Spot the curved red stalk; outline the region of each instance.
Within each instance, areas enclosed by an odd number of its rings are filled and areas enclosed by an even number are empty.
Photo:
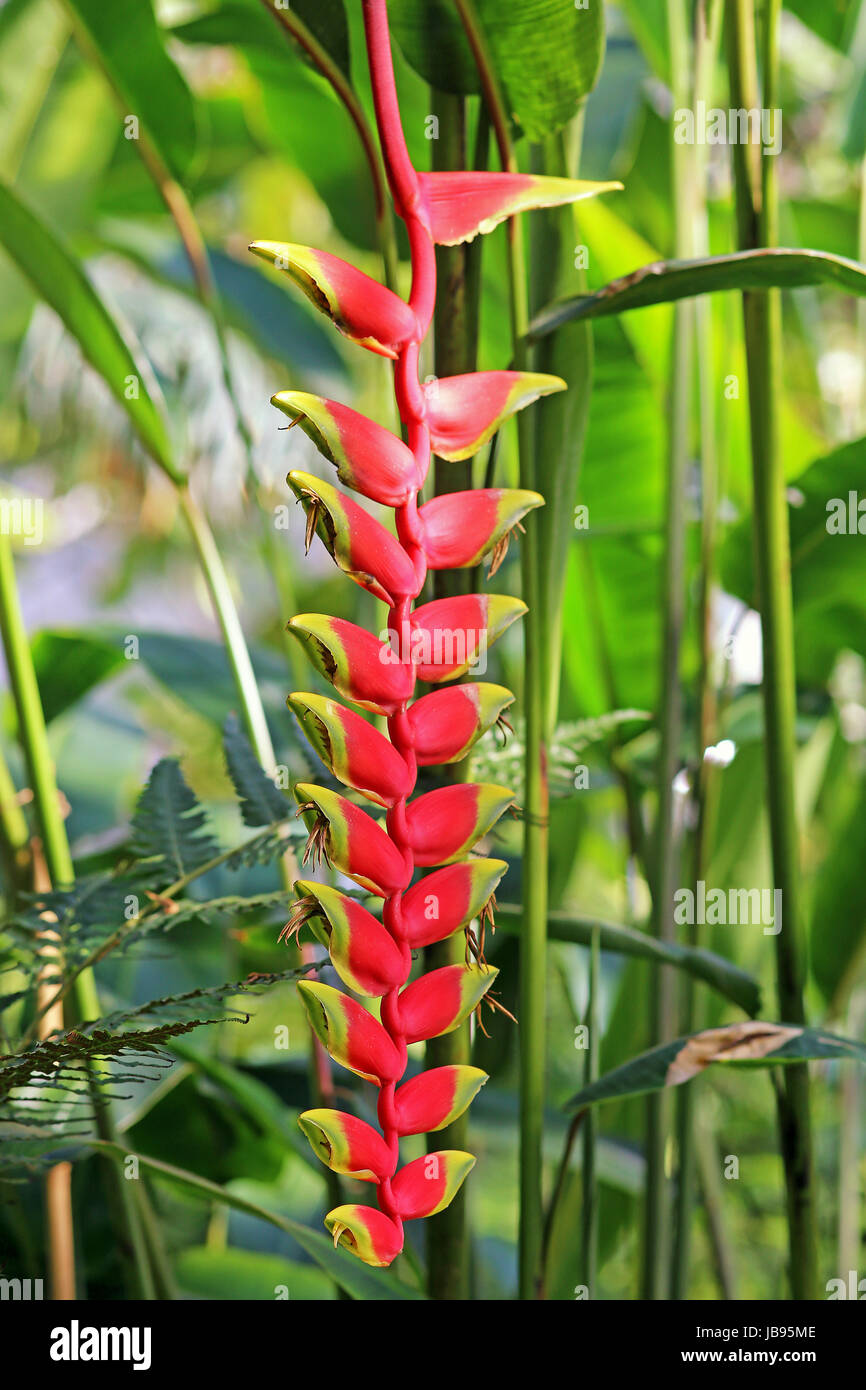
[[[364,0],[363,11],[374,103],[387,177],[398,215],[406,224],[411,254],[412,278],[409,303],[417,319],[417,337],[399,352],[394,372],[395,392],[400,417],[406,429],[407,442],[414,455],[419,486],[423,485],[430,463],[431,449],[425,396],[418,375],[419,350],[432,322],[436,290],[435,250],[430,228],[423,214],[418,177],[409,158],[402,127],[394,79],[386,0]],[[423,585],[427,568],[418,516],[416,491],[396,513],[397,533],[419,576],[418,593]],[[413,787],[418,773],[407,700],[387,722],[390,740],[405,759]],[[399,1160],[398,1118],[395,1103],[395,1083],[389,1083],[382,1087],[378,1105],[378,1119],[396,1166]],[[405,887],[409,887],[414,867],[406,814],[407,797],[402,798],[388,811],[387,832],[404,853],[408,870]],[[411,969],[411,953],[403,920],[401,893],[385,899],[382,922],[402,949],[407,979]],[[381,1020],[406,1059],[406,1045],[399,1014],[399,991],[394,989],[382,999]],[[393,1196],[391,1178],[378,1187],[379,1207],[403,1227]],[[393,625],[399,634],[408,628],[412,599],[402,598],[393,613]]]

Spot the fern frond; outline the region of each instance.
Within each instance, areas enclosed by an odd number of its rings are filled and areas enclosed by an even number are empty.
[[[225,721],[223,731],[223,745],[228,771],[239,800],[239,807],[244,824],[252,828],[271,825],[294,813],[294,805],[277,787],[263,769],[235,715],[229,715]]]
[[[184,779],[177,758],[164,758],[156,764],[138,801],[131,828],[131,848],[139,859],[158,859],[164,864],[171,880],[181,879],[219,854],[219,848],[209,829],[206,812]]]

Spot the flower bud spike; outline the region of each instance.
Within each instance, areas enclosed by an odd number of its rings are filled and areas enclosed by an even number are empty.
[[[435,379],[425,386],[433,452],[445,459],[457,461],[471,457],[493,436],[508,417],[545,395],[564,390],[567,384],[560,378],[537,373],[514,371],[488,371]]]
[[[368,1265],[382,1267],[390,1265],[403,1246],[403,1236],[401,1226],[378,1209],[360,1205],[348,1204],[334,1209],[325,1216],[325,1226],[333,1238],[335,1248],[340,1244]]]
[[[378,354],[393,358],[417,334],[417,322],[411,308],[394,293],[348,263],[329,253],[290,243],[255,241],[248,247],[252,252],[289,275],[315,307],[330,317],[339,331],[352,341]]]
[[[402,905],[403,922],[409,944],[413,950],[445,939],[484,912],[507,868],[507,863],[500,859],[478,857],[444,867],[419,879],[403,896]]]
[[[395,1106],[397,1114],[399,1134],[404,1135],[435,1132],[448,1126],[464,1112],[488,1078],[486,1073],[477,1068],[464,1065],[449,1065],[424,1072],[401,1085],[395,1093]]]
[[[404,856],[377,822],[345,798],[328,789],[305,783],[297,783],[293,791],[309,831],[308,850],[303,861],[305,865],[311,853],[326,858],[327,862],[374,894],[383,897],[398,892],[405,886],[409,876]]]
[[[316,533],[338,566],[358,584],[391,606],[400,598],[414,595],[418,587],[415,569],[404,549],[389,531],[361,507],[329,484],[309,474],[293,470],[286,479],[307,513],[305,548],[307,553]]]
[[[573,203],[605,192],[622,190],[620,182],[595,182],[507,172],[456,171],[419,174],[421,191],[429,213],[432,235],[437,244],[453,245],[472,240],[476,235],[490,232],[505,219],[523,211]]]
[[[418,679],[433,683],[455,679],[483,663],[488,647],[514,622],[526,612],[526,606],[520,599],[492,594],[475,594],[435,600],[414,610],[411,621],[411,641]]]
[[[390,650],[369,632],[347,621],[320,614],[299,614],[288,623],[287,630],[300,641],[315,668],[323,674],[345,698],[365,709],[377,714],[390,715],[412,694],[413,679],[411,670],[393,659]]]
[[[332,1058],[344,1067],[378,1086],[399,1078],[405,1066],[405,1059],[383,1026],[360,1003],[331,986],[315,981],[298,981],[298,987],[313,1030]]]
[[[383,900],[381,920],[353,895],[309,877],[294,885],[299,898],[280,937],[289,941],[307,924],[352,995],[307,978],[297,985],[314,1032],[336,1062],[379,1086],[378,1129],[355,1116],[328,1109],[305,1110],[299,1122],[315,1153],[337,1174],[375,1184],[378,1207],[346,1203],[331,1210],[324,1221],[335,1243],[371,1266],[388,1267],[403,1248],[403,1222],[435,1214],[449,1203],[475,1160],[467,1152],[442,1150],[400,1166],[399,1137],[443,1130],[465,1111],[487,1076],[470,1065],[441,1066],[404,1081],[408,1047],[452,1031],[487,999],[490,1008],[507,1013],[490,989],[498,974],[484,959],[485,936],[506,862],[470,854],[513,802],[513,792],[499,785],[465,782],[417,795],[417,767],[456,762],[490,729],[505,730],[512,694],[502,686],[474,681],[414,697],[419,680],[437,686],[486,668],[487,648],[527,610],[521,600],[485,591],[414,605],[430,571],[478,566],[489,555],[489,578],[502,566],[511,533],[543,498],[529,490],[488,488],[418,500],[432,458],[469,459],[518,409],[566,385],[558,377],[523,371],[485,371],[421,382],[417,363],[427,360],[436,289],[435,245],[464,242],[525,209],[573,202],[617,186],[538,177],[534,174],[470,172],[418,174],[411,162],[400,119],[385,0],[360,0],[375,114],[388,188],[407,231],[412,293],[409,303],[336,256],[290,243],[256,242],[253,251],[283,269],[348,338],[395,361],[392,381],[401,424],[395,433],[337,402],[304,391],[280,391],[271,401],[314,442],[348,489],[396,511],[393,530],[341,491],[308,472],[292,470],[287,482],[306,510],[305,548],[318,535],[339,568],[388,607],[379,636],[342,619],[314,613],[297,614],[288,625],[316,668],[348,702],[387,720],[387,734],[334,699],[303,691],[288,699],[313,747],[344,786],[386,810],[383,824],[332,789],[301,782],[293,791],[310,834],[304,862],[323,862]],[[423,973],[409,983],[414,953],[463,930],[467,961]],[[382,1000],[380,1014],[365,1009],[354,994]],[[415,870],[441,866],[415,879]]]
[[[298,693],[288,696],[288,702],[310,743],[326,765],[343,784],[360,792],[369,799],[384,807],[390,807],[411,792],[413,780],[404,760],[389,741],[372,724],[333,700],[310,693]]]
[[[298,1122],[317,1157],[333,1172],[361,1181],[378,1183],[389,1179],[393,1175],[394,1161],[388,1148],[379,1132],[370,1125],[347,1113],[331,1109],[312,1109],[298,1116]]]
[[[429,1217],[445,1209],[453,1199],[475,1162],[474,1156],[460,1151],[440,1151],[427,1154],[406,1165],[396,1173],[392,1182],[392,1193],[399,1214],[404,1221]]]
[[[486,683],[466,683],[434,691],[413,703],[408,712],[418,766],[458,762],[487,730],[504,722],[503,711],[513,703],[514,695],[503,686]]]
[[[498,820],[514,803],[514,795],[508,788],[492,784],[456,784],[429,792],[409,804],[407,815],[409,834],[415,861],[418,866],[444,865],[468,853],[476,842],[489,832]]]
[[[393,507],[405,505],[418,485],[416,464],[411,450],[394,434],[352,409],[337,402],[304,392],[284,391],[272,396],[271,403],[298,424],[326,459],[336,466],[339,479],[349,487],[376,502]]]
[[[295,891],[303,895],[297,904],[313,904],[303,909],[317,938],[328,949],[333,967],[351,990],[369,997],[381,997],[404,982],[407,965],[400,949],[381,922],[357,901],[331,886],[312,881],[299,880],[295,885]]]
[[[428,567],[433,570],[475,567],[489,551],[493,553],[490,576],[499,568],[508,543],[508,536],[528,511],[543,504],[544,500],[538,493],[519,489],[478,489],[473,491],[442,494],[434,498],[420,509],[419,516],[424,532],[424,546]]]

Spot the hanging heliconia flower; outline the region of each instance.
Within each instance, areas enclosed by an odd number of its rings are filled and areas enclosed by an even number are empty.
[[[497,975],[481,958],[432,971],[408,984],[413,952],[490,917],[493,894],[506,866],[498,859],[472,857],[473,848],[514,802],[507,787],[460,783],[412,798],[418,766],[459,761],[514,698],[500,685],[464,684],[413,699],[416,679],[439,684],[469,671],[478,654],[526,610],[518,600],[486,593],[443,599],[412,609],[429,570],[478,565],[489,552],[494,573],[513,529],[543,498],[533,492],[495,488],[445,496],[417,505],[433,453],[453,461],[470,457],[514,411],[566,385],[559,378],[517,371],[482,372],[421,384],[418,353],[431,325],[436,285],[435,245],[465,241],[521,210],[575,201],[612,185],[494,173],[419,174],[410,163],[401,125],[392,66],[386,0],[364,0],[363,13],[378,130],[391,193],[409,236],[413,282],[408,302],[333,255],[287,243],[255,242],[250,249],[284,270],[348,339],[395,361],[395,393],[406,441],[339,403],[302,392],[282,391],[272,401],[308,434],[348,487],[396,511],[396,536],[332,485],[303,472],[289,473],[288,483],[308,514],[307,546],[317,534],[341,569],[390,607],[388,643],[345,620],[318,614],[297,615],[288,626],[338,693],[360,708],[387,717],[388,736],[332,698],[297,692],[288,701],[315,750],[343,784],[385,811],[384,824],[332,790],[301,783],[294,790],[310,832],[306,860],[321,858],[383,901],[381,921],[352,897],[312,880],[299,882],[289,933],[308,922],[350,991],[381,1001],[380,1019],[350,995],[320,982],[299,984],[313,1030],[335,1060],[379,1087],[378,1129],[345,1112],[314,1108],[299,1119],[316,1154],[337,1173],[376,1185],[377,1206],[340,1205],[324,1219],[334,1238],[368,1264],[387,1266],[404,1247],[403,1222],[433,1215],[448,1205],[475,1161],[468,1153],[442,1150],[400,1167],[399,1138],[444,1129],[465,1110],[487,1077],[472,1066],[443,1066],[403,1082],[409,1045],[450,1032],[477,1007]],[[415,868],[436,866],[433,872],[412,885]]]

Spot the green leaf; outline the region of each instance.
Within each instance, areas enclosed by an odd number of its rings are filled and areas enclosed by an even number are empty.
[[[866,886],[862,868],[866,860],[866,786],[862,783],[852,799],[845,796],[846,787],[841,787],[844,808],[832,805],[826,830],[830,840],[830,848],[816,878],[810,925],[810,966],[818,985],[834,1016],[838,1017],[856,980],[866,947]]]
[[[838,447],[792,478],[792,501],[788,509],[795,632],[798,678],[820,685],[826,682],[841,649],[848,648],[866,657],[866,595],[863,583],[863,546],[866,518],[857,511],[866,459],[866,437]],[[745,517],[728,532],[722,552],[721,571],[726,589],[753,606],[756,598],[751,515]]]
[[[118,325],[80,265],[46,225],[0,179],[0,242],[39,295],[55,312],[78,343],[85,358],[102,377],[116,401],[120,404],[149,454],[177,482],[182,478],[174,463],[159,394],[151,368],[138,344]]]
[[[276,1291],[284,1288],[290,1300],[323,1301],[333,1297],[333,1284],[320,1271],[309,1265],[267,1253],[234,1248],[222,1249],[205,1246],[192,1246],[182,1251],[175,1259],[175,1272],[180,1288],[199,1298],[213,1300],[273,1300],[279,1296]]]
[[[45,719],[49,723],[74,704],[88,692],[126,664],[122,651],[117,647],[81,632],[63,631],[41,631],[32,638],[31,648]]]
[[[258,827],[273,824],[294,813],[294,807],[265,773],[235,715],[229,715],[224,723],[223,744],[228,771],[239,798],[240,810],[244,824],[250,827]]]
[[[267,14],[260,0],[235,0],[175,27],[172,34],[185,42],[219,45],[233,45],[244,48],[260,48],[272,53],[282,45],[289,47],[308,65],[316,67],[315,62],[306,51],[273,16]],[[293,0],[291,7],[294,16],[321,45],[347,77],[351,77],[348,23],[343,0]]]
[[[540,140],[567,124],[598,79],[604,48],[604,5],[599,0],[580,10],[569,0],[476,0],[475,7],[492,62],[503,87],[509,111],[530,140]],[[477,70],[459,18],[450,0],[393,0],[388,9],[392,32],[411,65],[431,84],[445,91],[468,94],[480,91]]]
[[[195,1174],[138,1153],[137,1158],[140,1165],[168,1181],[188,1189],[209,1203],[216,1202],[253,1216],[290,1235],[331,1278],[352,1297],[366,1301],[397,1300],[423,1300],[426,1296],[418,1290],[400,1281],[394,1273],[366,1266],[352,1256],[334,1247],[330,1239],[291,1219],[270,1211],[231,1191],[199,1177]],[[88,1139],[89,1146],[101,1150],[109,1150],[130,1156],[122,1145]]]
[[[708,985],[753,1017],[761,1008],[761,991],[757,980],[747,972],[725,958],[705,949],[661,941],[635,928],[574,916],[566,912],[554,911],[548,914],[548,932],[551,939],[586,946],[591,945],[594,930],[598,931],[601,950],[671,964]],[[505,931],[519,934],[523,911],[520,905],[500,902],[496,906],[496,923]]]
[[[812,249],[763,248],[688,261],[659,261],[643,267],[610,283],[594,294],[574,297],[551,305],[536,315],[529,327],[530,340],[540,339],[566,322],[618,314],[634,309],[671,302],[698,295],[723,291],[790,289],[825,284],[837,287],[860,297],[866,295],[866,268],[851,259]]]
[[[138,801],[131,828],[131,840],[134,853],[141,858],[159,858],[164,860],[173,880],[179,879],[219,854],[217,843],[208,830],[206,813],[184,779],[177,758],[164,758],[156,764]]]
[[[852,1060],[866,1062],[866,1045],[812,1028],[753,1022],[704,1031],[655,1048],[627,1062],[578,1092],[567,1104],[566,1110],[577,1110],[596,1103],[654,1092],[689,1080],[709,1065],[764,1067],[814,1060]]]
[[[95,56],[125,109],[120,115],[138,117],[142,134],[148,139],[167,168],[176,179],[182,180],[188,171],[196,147],[196,121],[192,97],[184,79],[165,49],[162,33],[156,21],[151,0],[124,0],[123,4],[106,4],[104,0],[64,0],[76,33],[82,38],[85,50]]]

